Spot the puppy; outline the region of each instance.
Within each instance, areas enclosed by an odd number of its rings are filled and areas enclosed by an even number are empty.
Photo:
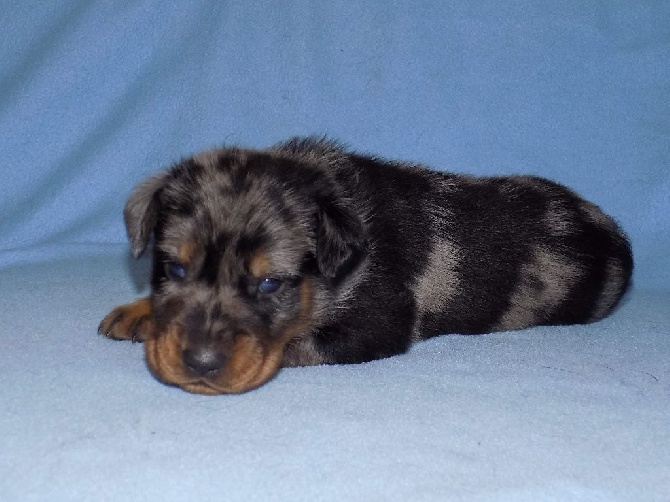
[[[614,221],[597,207],[559,184],[534,176],[476,177],[431,171],[419,165],[392,162],[347,151],[334,142],[311,138],[296,138],[263,151],[229,148],[206,152],[183,161],[137,186],[123,212],[133,255],[138,258],[153,237],[153,264],[150,296],[116,308],[102,320],[99,331],[111,338],[144,341],[149,370],[161,381],[197,394],[242,393],[266,383],[284,366],[359,363],[403,353],[415,342],[443,333],[473,334],[522,329],[530,326],[587,323],[601,319],[615,307],[629,285],[633,264],[629,241]]]

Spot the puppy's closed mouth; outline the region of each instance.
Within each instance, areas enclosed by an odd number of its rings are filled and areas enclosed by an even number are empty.
[[[165,329],[162,333],[147,340],[145,349],[149,368],[159,380],[167,384],[177,386],[188,392],[206,394],[239,393],[249,391],[270,380],[279,370],[282,360],[283,345],[265,346],[250,335],[241,336],[233,343],[230,356],[220,367],[214,367],[204,373],[201,369],[195,370],[185,363],[183,338],[180,334],[179,329],[173,326]]]

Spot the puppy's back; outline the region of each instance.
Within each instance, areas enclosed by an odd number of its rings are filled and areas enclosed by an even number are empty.
[[[417,331],[425,336],[442,333],[447,325],[457,332],[470,333],[519,329],[534,325],[585,323],[601,319],[612,310],[628,287],[633,266],[632,254],[628,240],[614,220],[567,188],[545,179],[528,176],[478,178],[445,174],[423,204],[432,228],[432,242],[428,265],[415,285],[420,321]]]
[[[336,144],[311,138],[290,141],[279,146],[280,151],[326,166],[342,186],[344,194],[364,213],[371,243],[366,281],[383,294],[389,281],[402,284],[412,295],[415,306],[414,340],[445,333],[477,333],[519,329],[535,325],[585,323],[601,319],[615,307],[628,287],[633,267],[632,253],[628,240],[615,221],[596,206],[560,184],[535,176],[476,177],[433,171],[417,165],[393,162],[348,152]]]

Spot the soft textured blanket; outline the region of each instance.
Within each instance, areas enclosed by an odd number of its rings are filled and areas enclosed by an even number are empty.
[[[234,1],[148,2],[4,2],[0,38],[0,401],[0,500],[667,500],[670,489],[670,120],[670,4],[652,1],[464,2]],[[182,156],[225,143],[264,147],[294,134],[326,134],[360,150],[475,174],[534,173],[567,184],[614,215],[631,237],[636,259],[634,288],[619,310],[600,324],[547,328],[475,337],[445,336],[415,346],[408,355],[356,366],[325,366],[286,370],[262,389],[240,396],[198,397],[159,384],[146,370],[141,347],[96,336],[97,323],[110,308],[145,292],[146,263],[130,260],[120,213],[133,184]]]

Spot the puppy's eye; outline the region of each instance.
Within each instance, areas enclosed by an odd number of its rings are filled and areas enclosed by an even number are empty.
[[[257,288],[260,293],[267,294],[271,294],[277,292],[282,285],[282,281],[279,279],[268,277],[260,280]]]
[[[165,272],[167,276],[170,280],[179,281],[184,279],[186,275],[186,270],[185,266],[178,262],[170,261],[165,263]]]

